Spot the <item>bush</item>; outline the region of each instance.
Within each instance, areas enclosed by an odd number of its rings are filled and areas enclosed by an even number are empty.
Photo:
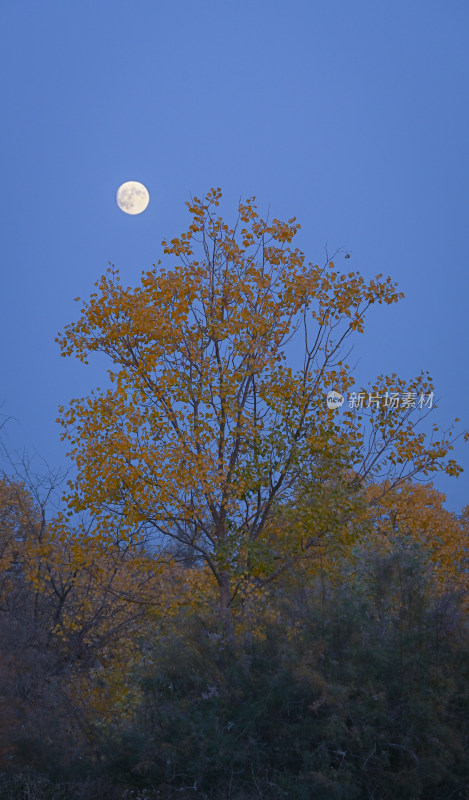
[[[301,609],[283,596],[276,623],[266,623],[262,636],[239,641],[234,648],[199,620],[179,619],[179,627],[159,640],[136,677],[144,698],[133,725],[120,737],[113,737],[107,748],[108,765],[115,778],[135,781],[137,785],[158,786],[186,797],[258,797],[327,800],[377,798],[384,800],[445,800],[463,796],[469,784],[468,751],[468,632],[457,594],[435,597],[418,553],[401,548],[386,556],[363,554],[363,566],[353,585],[346,581],[336,589],[329,585],[326,595],[311,583],[308,599]]]

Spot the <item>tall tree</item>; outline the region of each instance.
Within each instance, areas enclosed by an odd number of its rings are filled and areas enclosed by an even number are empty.
[[[140,287],[124,288],[113,265],[97,283],[98,289],[83,306],[80,319],[57,338],[64,356],[74,355],[87,364],[88,353],[99,351],[111,358],[110,387],[60,409],[60,419],[77,468],[77,479],[70,482],[69,502],[73,511],[88,509],[104,522],[118,519],[123,538],[131,539],[152,531],[186,545],[208,565],[217,583],[222,614],[230,628],[230,605],[240,580],[247,575],[275,507],[294,499],[305,474],[333,487],[339,476],[349,492],[356,491],[385,463],[392,484],[410,475],[442,468],[458,473],[454,460],[441,466],[450,445],[448,437],[426,444],[406,411],[390,408],[374,413],[365,432],[360,414],[329,409],[325,401],[329,389],[345,393],[353,382],[344,360],[344,343],[353,332],[363,332],[365,312],[375,303],[395,303],[400,296],[390,278],[379,275],[368,283],[356,272],[341,274],[330,260],[323,267],[306,263],[304,254],[291,244],[300,226],[291,218],[287,222],[262,220],[252,198],[239,204],[237,223],[231,229],[215,211],[221,197],[221,189],[213,189],[203,198],[187,202],[192,219],[187,231],[162,246],[176,263],[170,270],[159,265],[142,274]],[[422,375],[409,387],[416,391],[432,390],[431,383]],[[385,388],[392,380],[382,377],[375,388]],[[294,354],[295,367],[288,365],[287,354]],[[318,534],[321,529],[321,514],[316,510]]]

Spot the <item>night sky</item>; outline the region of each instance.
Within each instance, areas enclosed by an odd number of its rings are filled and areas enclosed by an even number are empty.
[[[0,129],[3,189],[0,196],[2,237],[0,412],[11,419],[0,433],[9,451],[36,453],[54,467],[67,467],[67,444],[61,442],[57,407],[104,384],[108,361],[96,356],[88,367],[62,357],[55,336],[80,313],[75,297],[87,298],[110,261],[120,268],[123,284],[133,285],[162,255],[161,239],[178,235],[190,223],[185,201],[220,185],[223,193],[221,213],[234,223],[239,199],[256,195],[259,211],[285,220],[295,215],[303,227],[294,241],[313,263],[324,263],[325,253],[341,250],[335,264],[346,272],[357,268],[368,279],[379,273],[392,276],[406,296],[397,305],[372,308],[364,334],[355,336],[352,356],[358,383],[371,383],[378,374],[395,372],[407,380],[425,369],[433,377],[438,406],[433,419],[444,427],[460,417],[459,431],[469,428],[469,385],[467,325],[469,234],[468,48],[469,8],[467,1],[402,0],[386,3],[374,0],[190,2],[186,0],[42,2],[11,0],[0,15],[3,123]],[[460,478],[436,477],[433,484],[447,495],[447,508],[458,511],[469,502],[469,445],[460,444],[453,454],[466,470]],[[150,205],[140,216],[127,216],[116,206],[116,189],[126,180],[142,181],[150,191]]]

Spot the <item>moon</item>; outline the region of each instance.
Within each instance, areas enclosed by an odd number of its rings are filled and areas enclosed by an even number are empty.
[[[122,211],[128,214],[134,215],[142,213],[147,207],[149,202],[149,193],[147,189],[142,183],[135,181],[127,181],[120,186],[116,195],[116,200],[117,204]]]

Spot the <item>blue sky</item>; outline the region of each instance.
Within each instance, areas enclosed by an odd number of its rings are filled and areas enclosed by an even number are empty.
[[[97,359],[88,368],[73,359],[62,359],[54,336],[79,314],[75,296],[86,298],[110,261],[120,268],[123,282],[131,285],[162,255],[161,240],[184,231],[189,216],[184,201],[219,185],[224,193],[223,212],[234,220],[238,198],[256,195],[259,209],[281,219],[296,216],[303,227],[296,241],[313,263],[322,263],[326,249],[346,248],[352,255],[342,268],[358,269],[368,278],[378,273],[390,274],[406,297],[397,305],[372,309],[364,335],[356,337],[352,361],[358,361],[356,376],[366,384],[380,373],[395,372],[407,379],[428,368],[440,399],[434,418],[444,426],[460,416],[460,429],[469,429],[469,383],[467,329],[469,230],[468,54],[469,4],[464,0],[396,0],[390,4],[373,0],[210,1],[168,0],[16,2],[4,4],[2,15],[3,124],[0,131],[4,189],[0,194],[2,238],[1,349],[0,411],[13,417],[1,434],[9,450],[36,452],[55,467],[67,465],[57,420],[57,407],[103,383],[107,362]],[[469,501],[469,445],[460,444],[454,454],[467,471],[458,479],[438,477],[434,485],[447,494],[447,507],[457,511]],[[140,216],[123,215],[115,203],[116,188],[126,180],[140,180],[150,189],[150,207]]]

